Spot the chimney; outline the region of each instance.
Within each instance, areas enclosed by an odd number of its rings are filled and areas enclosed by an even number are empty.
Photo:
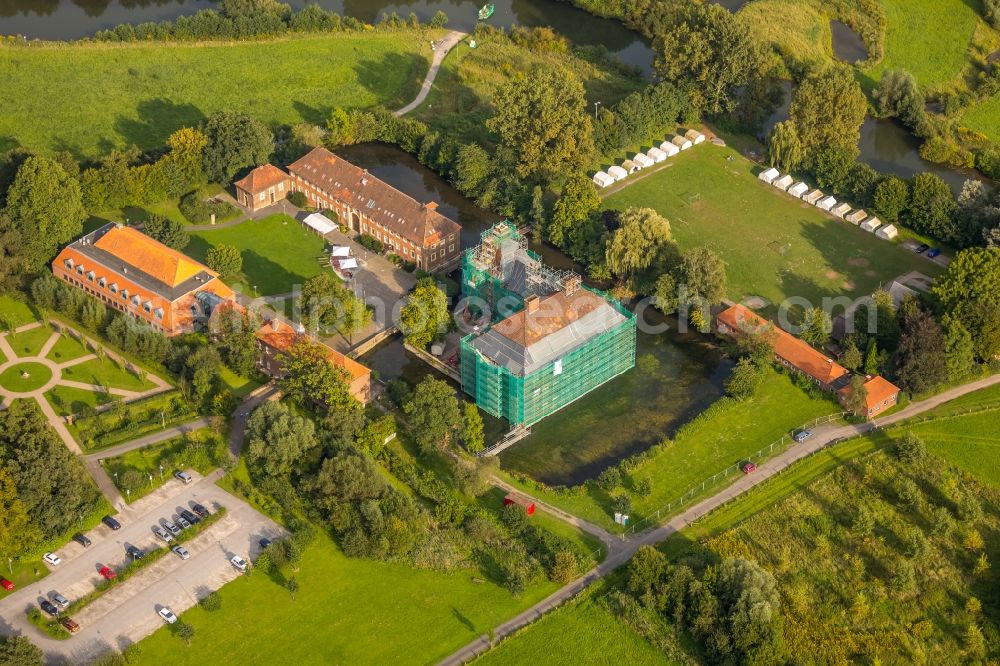
[[[431,211],[435,210],[438,206],[437,202],[432,201],[424,204],[424,208],[429,211]]]
[[[527,313],[530,314],[537,312],[539,307],[540,300],[537,295],[532,294],[525,299],[525,308]]]
[[[368,183],[368,171],[369,170],[365,169],[363,171],[363,175],[361,181],[362,186],[366,186]]]
[[[272,331],[276,332],[280,329],[280,324],[279,319],[275,318],[270,321],[270,326],[271,324]]]

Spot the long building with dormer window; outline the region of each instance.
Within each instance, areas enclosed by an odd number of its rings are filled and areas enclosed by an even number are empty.
[[[133,316],[167,335],[175,335],[201,329],[218,305],[235,300],[234,292],[218,278],[218,274],[196,261],[135,229],[111,223],[78,239],[63,249],[52,264],[52,271],[56,277],[98,299],[110,307]]]

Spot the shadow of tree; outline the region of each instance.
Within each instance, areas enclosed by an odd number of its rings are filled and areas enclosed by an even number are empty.
[[[180,128],[196,126],[205,119],[205,115],[191,103],[178,104],[164,98],[141,100],[136,107],[138,119],[119,116],[115,123],[115,129],[128,145],[135,145],[145,149],[162,147],[171,133]]]
[[[385,80],[386,72],[409,72],[408,76],[402,77],[406,82],[397,89],[392,91],[393,95],[385,100],[383,104],[386,108],[396,109],[413,100],[419,91],[429,67],[429,60],[416,53],[386,53],[380,60],[360,59],[353,65],[358,84],[378,98],[387,92],[377,83]]]

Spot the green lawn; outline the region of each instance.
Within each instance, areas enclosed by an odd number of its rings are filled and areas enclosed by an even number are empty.
[[[236,374],[224,365],[220,367],[219,378],[225,386],[235,397],[240,398],[244,397],[255,389],[262,385],[262,382],[257,379],[253,379],[240,376]]]
[[[44,345],[53,334],[53,330],[48,325],[44,325],[32,329],[14,334],[7,333],[7,338],[8,342],[18,356],[23,357],[33,357],[38,355]]]
[[[0,295],[0,311],[6,314],[10,318],[10,322],[15,328],[38,320],[30,305],[23,301],[11,297],[9,294]]]
[[[960,74],[968,62],[970,47],[979,17],[979,4],[958,0],[880,0],[886,16],[885,55],[881,62],[866,72],[876,83],[884,70],[903,68],[913,73],[922,87],[932,88],[950,82]]]
[[[9,367],[0,374],[0,386],[10,391],[21,393],[37,390],[46,384],[52,377],[52,373],[47,366],[40,363],[29,362],[15,364]],[[27,372],[27,376],[22,375]]]
[[[771,45],[780,55],[789,56],[800,62],[829,63],[833,57],[830,19],[819,3],[800,0],[753,0],[742,7],[739,12],[754,34]],[[782,20],[774,20],[779,15]]]
[[[984,134],[991,140],[995,142],[1000,142],[1000,93],[981,103],[970,107],[959,120],[960,124],[974,131]]]
[[[56,385],[44,394],[54,411],[61,416],[80,413],[86,407],[95,408],[110,401],[110,397],[106,394],[66,386]]]
[[[192,234],[191,241],[183,252],[203,262],[210,247],[220,244],[233,245],[241,250],[243,261],[242,273],[235,276],[224,276],[227,283],[249,295],[253,294],[255,285],[258,295],[271,295],[290,292],[294,286],[303,284],[305,280],[320,273],[325,268],[317,259],[322,256],[325,243],[322,238],[308,231],[298,222],[290,217],[280,214],[270,216],[258,221],[250,221],[225,229],[197,232]]]
[[[346,558],[330,540],[321,536],[304,554],[297,577],[299,588],[295,600],[268,576],[259,573],[234,581],[221,589],[222,610],[211,613],[195,607],[181,617],[198,632],[188,648],[165,627],[141,643],[140,664],[191,663],[226,663],[237,653],[244,664],[312,663],[343,664],[432,664],[552,592],[557,585],[550,583],[533,584],[519,599],[491,582],[477,583],[475,571],[443,573],[414,569],[407,565]]]
[[[133,391],[142,391],[154,388],[154,384],[131,373],[108,358],[104,357],[92,359],[83,363],[62,369],[62,378],[74,381],[90,384],[98,384],[110,388],[115,388]]]
[[[935,277],[941,270],[934,264],[898,246],[875,237],[772,188],[755,178],[759,169],[734,150],[705,143],[674,158],[668,167],[642,178],[604,199],[607,208],[651,207],[669,219],[673,235],[682,250],[707,245],[728,263],[729,296],[737,301],[750,294],[767,298],[773,305],[764,312],[771,316],[775,306],[788,297],[802,297],[819,307],[824,297],[863,297],[891,279],[914,269]]]
[[[476,666],[510,666],[516,664],[530,664],[536,666],[595,666],[613,663],[637,665],[676,664],[644,638],[629,628],[592,595],[588,594],[551,612],[513,636],[506,639],[472,663]]]
[[[194,420],[198,417],[198,413],[182,396],[178,390],[173,390],[129,402],[124,411],[120,414],[114,409],[84,418],[77,419],[67,427],[76,441],[89,451],[108,447]]]
[[[80,157],[95,158],[104,155],[109,148],[136,145],[144,150],[161,148],[169,134],[180,127],[195,125],[212,113],[220,110],[248,112],[269,125],[304,122],[323,124],[333,106],[366,108],[381,104],[393,109],[413,98],[429,66],[431,32],[405,30],[391,33],[340,33],[232,43],[190,44],[186,43],[124,44],[94,43],[34,44],[30,47],[0,47],[0,80],[5,81],[0,92],[0,145],[5,149],[18,145],[34,150],[68,150]]]
[[[128,452],[120,456],[106,459],[101,463],[124,494],[126,490],[125,481],[125,473],[131,469],[140,472],[146,479],[139,487],[130,488],[129,501],[133,502],[162,486],[177,470],[192,468],[205,476],[218,466],[217,461],[225,454],[226,440],[212,429],[202,429],[156,444]],[[200,446],[188,447],[188,442],[197,442]]]
[[[68,332],[60,336],[47,355],[48,359],[61,363],[84,356],[85,355],[91,353],[82,341],[75,339]]]

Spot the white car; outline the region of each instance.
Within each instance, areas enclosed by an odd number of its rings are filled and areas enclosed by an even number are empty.
[[[46,552],[43,556],[43,561],[52,566],[58,566],[61,562],[61,558],[57,555],[50,552]]]
[[[172,551],[177,555],[183,560],[187,560],[190,556],[189,552],[183,546],[177,545],[172,548]]]
[[[163,620],[169,624],[173,624],[177,622],[178,618],[170,609],[166,607],[162,607],[158,612],[158,614]]]
[[[244,559],[237,555],[235,555],[230,559],[231,563],[235,568],[241,572],[246,572],[248,567],[248,563]]]

